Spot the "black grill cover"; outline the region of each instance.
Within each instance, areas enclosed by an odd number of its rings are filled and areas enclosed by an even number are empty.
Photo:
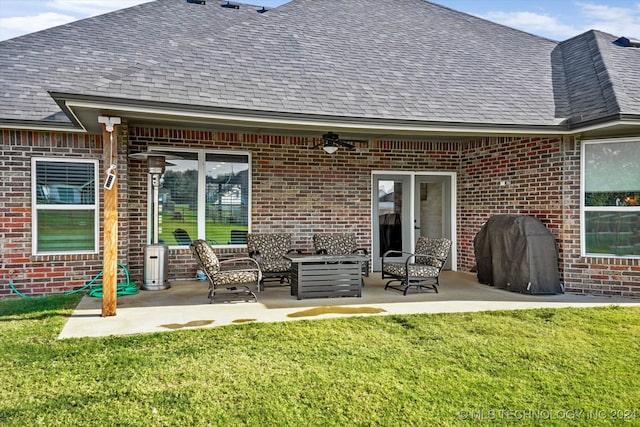
[[[518,292],[534,294],[554,294],[563,292],[559,277],[557,246],[553,235],[538,219],[530,216],[508,215],[497,215],[490,218],[476,235],[474,239],[474,250],[476,259],[478,280],[482,283]]]

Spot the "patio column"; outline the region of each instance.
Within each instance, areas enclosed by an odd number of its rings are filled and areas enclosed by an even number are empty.
[[[103,156],[105,171],[103,190],[104,190],[104,209],[103,214],[104,222],[103,227],[104,231],[103,270],[103,278],[102,317],[116,316],[117,297],[116,293],[117,287],[118,241],[118,200],[117,169],[118,153],[116,125],[121,123],[121,119],[117,117],[98,116],[98,122],[103,124]]]

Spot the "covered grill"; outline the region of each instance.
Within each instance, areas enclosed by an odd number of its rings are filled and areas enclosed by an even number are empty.
[[[563,293],[563,288],[560,282],[558,264],[558,250],[553,234],[536,218],[528,216],[510,215],[497,215],[490,218],[482,227],[474,239],[474,250],[476,259],[478,280],[482,283],[522,293],[539,294],[550,294]]]

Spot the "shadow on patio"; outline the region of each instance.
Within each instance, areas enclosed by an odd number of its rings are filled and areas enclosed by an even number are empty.
[[[475,275],[470,273],[445,271],[441,277],[440,292],[427,291],[420,293],[411,290],[405,297],[400,291],[384,290],[384,282],[377,272],[366,278],[361,297],[322,298],[297,300],[295,296],[291,296],[289,287],[267,285],[265,290],[257,293],[259,302],[246,302],[209,304],[207,296],[208,282],[194,280],[173,282],[170,289],[159,291],[142,291],[138,294],[118,297],[117,316],[101,318],[101,299],[84,296],[58,338],[119,335],[166,331],[186,328],[220,326],[240,323],[284,321],[358,315],[436,313],[549,307],[588,306],[613,304],[626,305],[640,305],[640,300],[619,298],[582,296],[569,294],[549,295],[530,295],[511,292],[478,283]]]

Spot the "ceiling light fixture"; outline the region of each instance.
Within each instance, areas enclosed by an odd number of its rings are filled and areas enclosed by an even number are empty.
[[[338,149],[338,146],[331,142],[327,142],[323,147],[323,149],[326,153],[331,154],[335,153]]]

